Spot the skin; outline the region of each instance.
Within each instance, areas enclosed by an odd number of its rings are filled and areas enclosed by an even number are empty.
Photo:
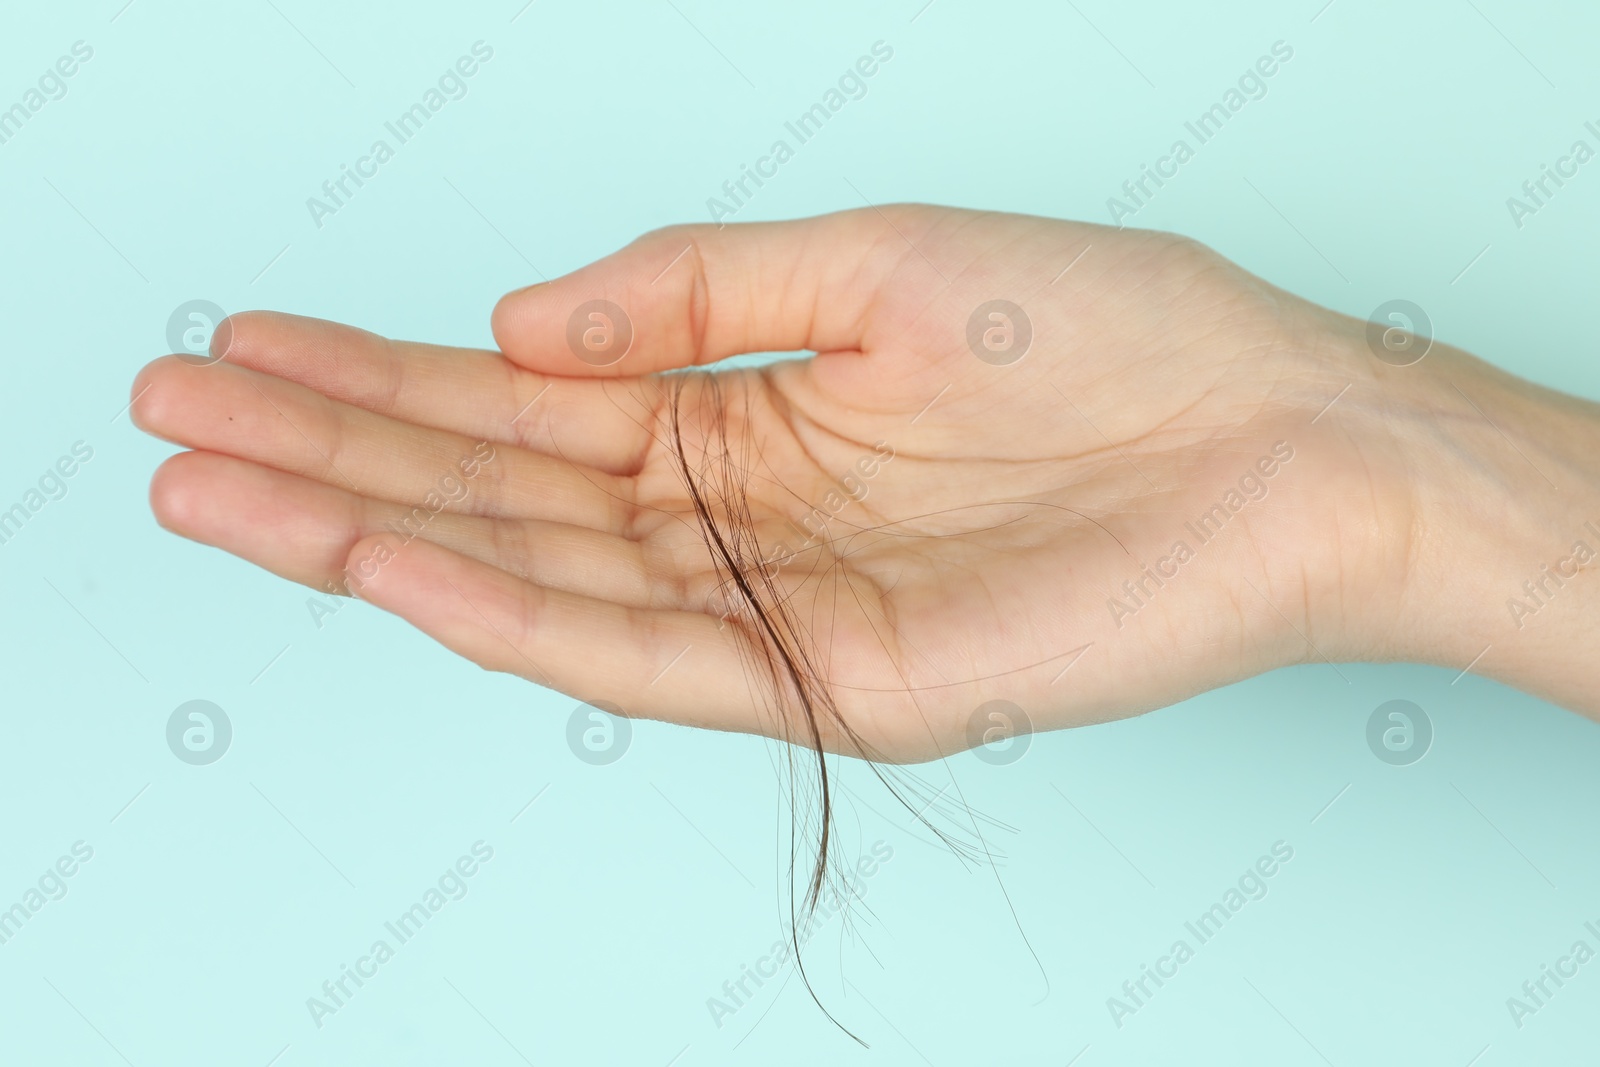
[[[1405,368],[1374,358],[1363,322],[1305,303],[1180,236],[905,204],[782,223],[666,228],[564,278],[507,295],[493,311],[498,353],[391,341],[344,325],[259,312],[232,317],[217,334],[210,366],[167,356],[140,371],[131,414],[141,428],[185,448],[155,472],[150,502],[162,526],[322,591],[357,574],[353,591],[476,662],[636,716],[810,741],[793,712],[794,689],[763,684],[754,617],[725,596],[670,442],[667,372],[764,350],[819,353],[762,367],[689,374],[679,404],[687,464],[706,477],[715,514],[740,483],[761,553],[783,543],[794,557],[765,569],[851,737],[819,713],[826,748],[898,763],[939,758],[983,741],[989,700],[1011,701],[1013,728],[1053,729],[1132,715],[1287,664],[1396,659],[1467,668],[1600,719],[1593,641],[1600,591],[1591,562],[1519,620],[1507,608],[1523,584],[1600,526],[1600,407],[1514,378],[1442,343]],[[598,297],[624,307],[635,335],[623,358],[601,368],[577,358],[566,337],[575,308]],[[978,358],[966,337],[973,309],[996,298],[1022,305],[1033,332],[1024,356],[1003,366]],[[416,508],[483,441],[494,454],[409,542],[383,526]],[[1189,525],[1233,490],[1241,505],[1204,544]],[[703,447],[724,425],[732,459]],[[863,473],[887,445],[894,457]]]

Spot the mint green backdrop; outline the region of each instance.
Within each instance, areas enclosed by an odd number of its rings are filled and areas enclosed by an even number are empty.
[[[879,856],[848,921],[825,920],[809,941],[810,975],[828,1009],[873,1046],[866,1052],[827,1022],[786,968],[723,1013],[708,1007],[780,938],[782,796],[768,743],[641,722],[614,763],[580,760],[567,740],[573,700],[473,667],[362,603],[318,619],[300,588],[159,530],[145,503],[148,474],[171,449],[131,428],[124,410],[136,368],[168,350],[168,318],[188,301],[297,311],[408,338],[489,346],[488,311],[501,292],[580,266],[660,224],[710,218],[712,199],[880,41],[893,54],[733,217],[768,220],[899,199],[1110,221],[1108,199],[1185,137],[1195,152],[1125,223],[1186,232],[1290,290],[1360,317],[1393,298],[1425,307],[1438,335],[1537,381],[1600,397],[1593,327],[1600,162],[1589,162],[1535,213],[1514,219],[1506,201],[1600,124],[1596,9],[1573,2],[1022,3],[954,0],[764,5],[685,0],[321,4],[300,0],[8,4],[0,37],[0,108],[22,105],[0,146],[0,311],[4,321],[0,507],[23,501],[60,457],[91,449],[0,549],[5,762],[0,781],[0,909],[17,904],[0,949],[0,1062],[23,1064],[395,1064],[1044,1063],[1502,1064],[1567,1062],[1593,1048],[1600,961],[1583,966],[1534,1012],[1514,1021],[1506,1001],[1600,927],[1600,730],[1577,717],[1456,670],[1322,665],[1278,672],[1131,721],[1035,738],[1021,760],[960,757],[916,772],[981,811],[998,866],[962,865],[851,765],[840,819],[846,855]],[[1368,748],[1368,717],[1391,699],[1423,708],[1434,734],[1424,759],[1394,766]],[[232,724],[225,755],[209,765],[179,760],[166,739],[175,708],[210,700]],[[1280,42],[1293,54],[1205,145],[1184,129]],[[1185,930],[1276,845],[1292,857],[1203,945]],[[385,129],[478,43],[490,53],[403,145]],[[1195,951],[1129,1015],[1107,1001],[1181,939]],[[441,905],[403,944],[385,928],[445,876]],[[306,207],[325,182],[358,165],[372,175],[331,213]],[[347,965],[371,975],[316,1019],[307,1002]],[[1496,598],[1524,575],[1460,575]],[[383,963],[358,963],[379,938],[395,949]],[[380,137],[393,155],[361,164]]]

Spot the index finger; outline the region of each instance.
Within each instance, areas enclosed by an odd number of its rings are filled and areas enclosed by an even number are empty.
[[[614,474],[635,474],[652,442],[651,428],[661,389],[650,380],[587,381],[528,370],[497,352],[394,340],[345,324],[273,312],[253,311],[232,315],[214,332],[213,353],[226,361],[301,384],[325,396],[412,424],[561,457]]]

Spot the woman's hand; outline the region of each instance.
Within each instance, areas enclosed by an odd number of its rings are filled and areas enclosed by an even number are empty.
[[[168,356],[140,373],[132,415],[144,429],[192,449],[164,463],[151,488],[162,525],[318,589],[347,587],[474,661],[634,715],[803,740],[751,672],[773,619],[807,635],[807,661],[868,753],[885,760],[931,759],[981,742],[999,700],[1038,730],[1126,716],[1288,663],[1401,657],[1463,666],[1484,643],[1516,641],[1500,599],[1565,547],[1595,489],[1592,407],[1526,386],[1442,345],[1413,367],[1389,366],[1368,349],[1365,324],[1304,303],[1180,237],[1025,217],[902,205],[779,223],[661,230],[572,275],[506,296],[493,317],[503,354],[388,341],[346,326],[256,312],[232,318],[218,334],[214,366]],[[685,467],[700,488],[710,528],[773,584],[758,613],[719,564],[685,481]],[[1507,657],[1502,676],[1595,712],[1593,675],[1550,683],[1550,663]],[[750,352],[805,350],[818,356],[712,375],[666,373]],[[1463,594],[1460,568],[1507,570],[1507,591]],[[1461,499],[1514,485],[1539,499],[1526,505]],[[857,744],[824,715],[821,742],[855,755]],[[1496,531],[1457,528],[1494,508]],[[1554,493],[1524,460],[1571,487]],[[1567,598],[1592,624],[1595,598]]]

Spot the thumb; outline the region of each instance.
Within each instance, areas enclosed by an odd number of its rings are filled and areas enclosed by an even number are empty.
[[[512,361],[533,370],[573,377],[622,377],[698,365],[749,352],[858,349],[871,303],[894,261],[882,252],[883,221],[870,211],[848,211],[806,219],[769,223],[679,225],[651,232],[609,256],[557,279],[508,294],[495,307],[491,324],[498,346]]]

